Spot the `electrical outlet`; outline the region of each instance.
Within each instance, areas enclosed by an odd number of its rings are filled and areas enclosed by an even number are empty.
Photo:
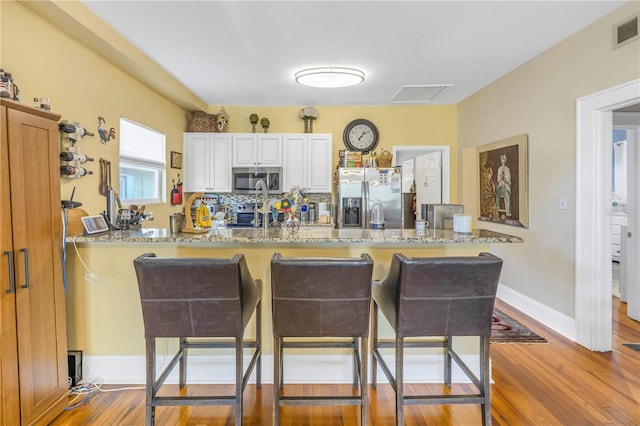
[[[559,208],[562,210],[566,210],[567,208],[567,200],[566,196],[560,196],[559,204]]]

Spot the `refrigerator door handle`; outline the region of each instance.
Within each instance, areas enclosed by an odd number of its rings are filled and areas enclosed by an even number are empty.
[[[361,209],[361,215],[362,215],[361,219],[362,229],[369,229],[369,216],[368,212],[369,208],[369,183],[367,180],[363,180],[362,185],[362,203],[363,205]]]

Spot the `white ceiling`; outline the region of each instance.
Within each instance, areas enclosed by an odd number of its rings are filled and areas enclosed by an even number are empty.
[[[294,106],[299,105],[389,105],[395,93],[404,85],[453,84],[432,99],[431,104],[455,104],[598,19],[624,3],[620,1],[207,1],[90,1],[82,2],[206,103],[212,105]],[[297,85],[293,79],[295,71],[312,66],[345,66],[359,68],[366,73],[365,82],[355,87],[338,89],[316,89]]]

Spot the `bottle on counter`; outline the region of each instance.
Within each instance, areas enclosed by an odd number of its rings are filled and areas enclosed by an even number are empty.
[[[88,161],[94,161],[94,158],[88,157],[87,158],[86,154],[80,153],[74,153],[70,151],[64,151],[60,153],[60,160],[63,161],[77,161],[81,163],[84,163]]]
[[[310,222],[314,222],[317,218],[316,213],[316,204],[315,202],[311,202],[308,204],[309,214],[309,220]]]
[[[85,169],[86,168],[81,167],[77,167],[69,165],[64,165],[66,166],[60,166],[60,172],[61,176],[74,177],[79,177],[84,176],[88,174],[93,174],[93,172]]]

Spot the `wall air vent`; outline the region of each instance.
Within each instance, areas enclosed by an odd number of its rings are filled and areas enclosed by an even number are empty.
[[[638,26],[638,15],[636,15],[618,24],[615,29],[615,48],[620,47],[631,42],[640,38]]]

